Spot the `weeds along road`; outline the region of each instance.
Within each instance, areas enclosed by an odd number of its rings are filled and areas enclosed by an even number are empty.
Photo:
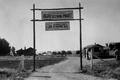
[[[37,71],[33,73],[27,78],[24,79],[27,80],[105,80],[107,79],[98,78],[100,77],[95,77],[88,75],[83,74],[81,73],[77,73],[79,72],[80,64],[80,58],[78,57],[69,57],[67,60],[60,63],[45,67],[41,68],[42,69],[37,69]],[[88,64],[88,63],[87,61],[83,59],[83,65]]]

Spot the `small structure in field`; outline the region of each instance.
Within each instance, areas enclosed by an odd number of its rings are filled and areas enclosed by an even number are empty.
[[[93,52],[92,56],[93,54],[93,58],[104,57],[108,56],[108,53],[105,53],[104,48],[105,47],[99,44],[95,44],[93,45],[89,45],[85,47],[84,46],[83,52],[83,56],[87,58],[88,59],[92,58],[91,57],[90,54],[91,56],[91,52]]]

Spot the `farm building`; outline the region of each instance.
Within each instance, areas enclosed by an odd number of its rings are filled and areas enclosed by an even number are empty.
[[[87,58],[88,59],[92,58],[91,57],[91,53],[93,53],[92,56],[93,54],[93,58],[101,57],[105,57],[109,55],[110,54],[106,53],[104,47],[105,49],[105,47],[99,44],[95,44],[93,45],[89,45],[85,47],[84,46],[83,52],[83,56]]]

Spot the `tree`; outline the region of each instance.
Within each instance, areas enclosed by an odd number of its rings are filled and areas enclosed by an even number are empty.
[[[4,39],[0,38],[0,56],[4,56],[9,55],[10,51],[10,47],[8,41],[3,38]]]
[[[16,52],[18,56],[20,56],[24,54],[23,50],[24,51],[22,48],[16,51]]]
[[[72,55],[72,52],[70,51],[65,52],[68,54],[66,55]]]
[[[25,51],[26,54],[24,55],[29,56],[33,56],[34,54],[34,49],[31,47],[29,47],[29,48],[25,50]]]
[[[26,56],[30,56],[34,55],[33,51],[34,53],[34,49],[31,47],[28,48],[26,49],[27,48],[23,49],[20,49],[16,51],[17,55],[21,56],[22,55]]]
[[[66,51],[62,50],[64,51],[61,51],[61,55],[64,56],[66,56]]]

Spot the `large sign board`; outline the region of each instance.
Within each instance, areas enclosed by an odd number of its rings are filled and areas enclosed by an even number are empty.
[[[58,19],[56,20],[63,19],[73,19],[73,11],[71,10],[66,10],[68,11],[62,10],[58,10],[60,11],[41,11],[41,16],[42,20],[55,20]]]
[[[50,31],[59,30],[70,30],[70,23],[68,22],[47,22],[46,21],[45,26],[46,31]]]

